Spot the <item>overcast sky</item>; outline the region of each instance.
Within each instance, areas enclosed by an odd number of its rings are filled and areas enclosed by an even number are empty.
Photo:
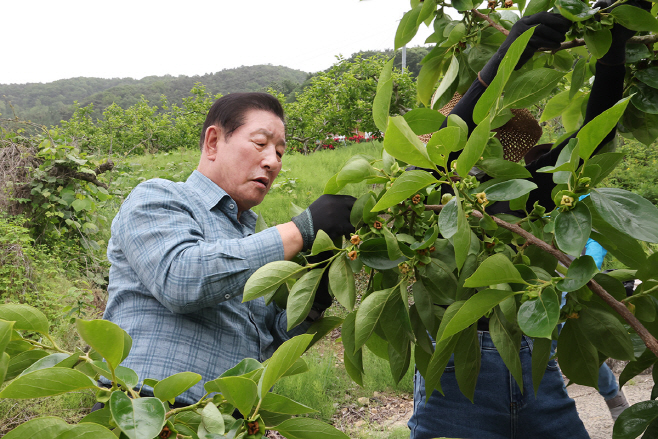
[[[360,50],[392,48],[396,28],[401,17],[409,8],[409,0],[182,0],[176,1],[126,0],[92,1],[68,0],[56,1],[48,0],[16,1],[4,0],[2,6],[2,31],[4,39],[0,83],[48,82],[73,77],[131,77],[139,79],[151,75],[201,75],[235,67],[262,64],[281,65],[309,72],[326,69],[334,63],[337,54],[349,55]],[[422,24],[421,31],[409,46],[420,45],[431,32]]]

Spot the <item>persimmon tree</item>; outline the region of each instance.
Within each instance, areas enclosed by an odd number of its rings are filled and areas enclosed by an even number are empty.
[[[436,44],[425,59],[417,81],[417,96],[423,106],[399,116],[390,117],[391,61],[383,68],[373,106],[373,120],[385,135],[380,157],[355,156],[326,184],[325,193],[337,193],[348,184],[366,181],[374,188],[357,200],[351,218],[356,232],[347,243],[338,245],[320,232],[310,255],[333,251],[328,263],[278,262],[264,266],[254,274],[245,287],[244,301],[263,296],[287,306],[289,327],[297,325],[310,309],[320,272],[327,272],[331,293],[348,312],[341,326],[347,373],[358,383],[362,382],[364,347],[389,361],[392,375],[399,380],[413,361],[425,380],[429,395],[432,389],[441,390],[440,377],[452,354],[461,393],[473,400],[480,364],[476,321],[487,316],[492,339],[518,385],[522,387],[519,347],[524,334],[534,339],[532,378],[535,393],[551,357],[551,340],[557,340],[557,355],[564,374],[572,382],[597,388],[598,368],[607,357],[629,361],[620,378],[620,385],[658,361],[656,303],[658,256],[646,253],[641,242],[658,243],[658,208],[632,192],[599,186],[622,159],[622,153],[593,153],[613,127],[647,144],[655,141],[655,74],[653,46],[658,28],[655,4],[651,13],[618,1],[618,8],[601,10],[578,0],[534,1],[500,5],[494,0],[480,11],[468,0],[451,2],[462,16],[454,20],[443,11],[447,4],[435,0],[411,1],[411,9],[402,19],[395,38],[396,49],[409,42],[423,22],[436,30],[427,40]],[[553,174],[555,206],[525,206],[530,191],[539,190],[524,167],[505,160],[491,130],[510,118],[510,108],[529,107],[547,99],[542,119],[562,116],[566,139],[580,126],[596,59],[606,53],[610,43],[610,29],[616,22],[640,33],[628,44],[625,98],[587,124],[569,141],[555,165],[540,171]],[[520,70],[513,71],[534,29],[530,29],[511,45],[494,79],[473,110],[477,128],[469,135],[465,122],[451,115],[443,129],[444,116],[435,111],[457,92],[463,93],[501,42],[515,18],[553,8],[574,22],[567,41],[555,52],[539,53]],[[613,438],[653,437],[658,429],[658,387],[652,391],[652,399],[633,405],[617,419]],[[628,268],[601,274],[591,257],[580,254],[590,236]],[[525,212],[520,217],[502,214],[490,217],[484,207],[498,201],[510,203],[511,209]],[[366,291],[358,298],[352,274],[363,269],[370,275]],[[643,284],[628,298],[621,281],[640,278]],[[467,174],[476,165],[492,178],[483,183]],[[426,146],[417,136],[434,132]],[[453,152],[461,152],[455,162],[447,162]],[[561,306],[561,292],[567,292],[565,305]],[[557,325],[565,324],[558,336]]]

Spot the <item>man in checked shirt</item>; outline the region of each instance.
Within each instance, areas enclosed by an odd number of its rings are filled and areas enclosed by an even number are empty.
[[[322,229],[334,238],[354,231],[348,219],[354,197],[323,195],[293,221],[255,233],[257,215],[251,209],[262,201],[280,171],[286,146],[283,109],[277,99],[265,93],[234,93],[217,100],[209,111],[201,135],[201,155],[198,167],[183,184],[157,178],[141,183],[127,197],[113,221],[107,256],[111,263],[108,302],[104,317],[126,330],[133,340],[131,352],[122,365],[135,370],[140,378],[162,379],[179,372],[192,371],[202,375],[202,381],[175,399],[178,406],[196,403],[204,394],[203,383],[214,379],[243,359],[249,357],[263,361],[271,356],[278,346],[291,337],[304,332],[331,302],[328,291],[318,291],[313,308],[306,321],[287,333],[286,313],[274,304],[266,306],[263,298],[242,303],[243,288],[248,278],[259,268],[272,261],[289,260],[299,252],[310,247],[318,230]],[[141,393],[152,396],[152,388],[144,386]]]

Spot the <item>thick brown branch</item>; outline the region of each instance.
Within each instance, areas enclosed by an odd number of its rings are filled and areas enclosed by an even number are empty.
[[[587,285],[590,290],[596,294],[623,318],[640,337],[648,348],[658,357],[658,341],[626,307],[624,304],[618,301],[606,291],[595,281],[591,280]],[[564,254],[553,246],[543,241],[526,231],[516,224],[512,224],[495,217],[491,217],[497,225],[519,235],[527,241],[557,258],[564,266],[569,267],[572,261]],[[426,210],[440,211],[444,206],[441,205],[426,205]],[[472,211],[472,215],[479,218],[483,216],[479,211]]]

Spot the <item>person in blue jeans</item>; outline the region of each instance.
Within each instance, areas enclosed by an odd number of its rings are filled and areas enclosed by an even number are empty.
[[[565,438],[574,439],[589,438],[572,399],[567,394],[556,360],[549,361],[536,396],[533,391],[531,366],[533,343],[531,338],[523,336],[520,351],[524,391],[522,392],[504,363],[490,336],[488,321],[482,319],[478,324],[478,338],[481,350],[481,365],[472,403],[461,393],[456,379],[453,359],[450,360],[441,378],[442,394],[434,390],[427,399],[424,377],[416,371],[414,382],[414,411],[408,425],[411,431],[410,439],[428,439],[440,437],[491,439],[525,438],[560,439]],[[479,73],[478,77],[451,111],[465,121],[471,133],[474,128],[473,109],[496,75],[499,65],[513,41],[529,28],[536,27],[520,59],[517,69],[530,59],[537,49],[558,49],[572,23],[558,14],[541,12],[519,19],[514,25],[502,45]],[[596,73],[584,120],[584,125],[615,104],[623,96],[626,42],[636,33],[616,24],[612,30],[612,43],[607,53],[596,62]],[[553,209],[551,191],[555,185],[551,174],[538,172],[543,166],[554,166],[560,153],[570,140],[566,139],[558,145],[536,145],[535,150],[544,147],[544,152],[530,160],[526,154],[526,168],[532,175],[531,179],[539,188],[529,193],[528,212],[536,201],[549,211]],[[511,213],[508,204],[498,202],[487,209],[490,214]],[[639,0],[630,0],[627,4],[646,9],[652,4]],[[614,128],[597,147],[595,153],[615,137]],[[448,164],[456,158],[457,152],[448,157]]]

